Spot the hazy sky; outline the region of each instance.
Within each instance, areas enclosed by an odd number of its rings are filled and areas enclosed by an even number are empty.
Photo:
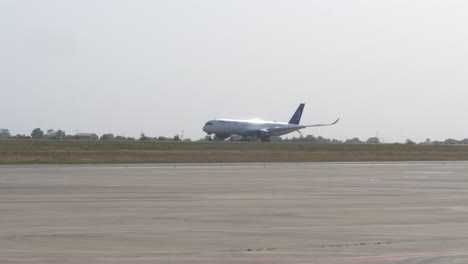
[[[343,1],[326,0],[282,1],[268,0],[154,1],[126,0],[29,0],[0,0],[0,128],[8,128],[13,133],[29,133],[35,128],[64,130],[68,133],[86,132],[123,134],[138,137],[142,130],[149,136],[173,136],[184,130],[186,137],[197,139],[203,136],[202,126],[209,118],[258,118],[287,122],[300,102],[307,103],[301,124],[330,123],[340,116],[342,120],[335,126],[302,130],[306,134],[341,139],[358,137],[364,140],[377,134],[388,141],[404,141],[407,137],[420,142],[428,138],[436,140],[468,138],[468,1],[393,0]]]

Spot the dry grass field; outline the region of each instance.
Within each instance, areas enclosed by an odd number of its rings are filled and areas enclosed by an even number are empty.
[[[385,144],[374,145],[364,144],[335,144],[283,143],[242,143],[220,142],[168,142],[116,141],[48,141],[18,140],[2,140],[0,144],[0,164],[68,163],[72,164],[99,163],[191,163],[200,162],[204,163],[237,162],[316,162],[339,161],[429,161],[468,160],[468,146],[442,145],[419,145]]]

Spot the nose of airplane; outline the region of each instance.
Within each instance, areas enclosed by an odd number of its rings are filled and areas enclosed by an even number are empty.
[[[209,134],[214,132],[212,126],[213,128],[213,122],[210,121],[208,122],[203,126],[202,130],[207,133]]]
[[[203,131],[206,133],[210,133],[210,132],[207,125],[205,124],[203,127]]]

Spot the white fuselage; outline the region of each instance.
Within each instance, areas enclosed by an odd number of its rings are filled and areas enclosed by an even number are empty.
[[[271,135],[278,136],[286,134],[304,128],[304,126],[292,124],[281,122],[270,121],[256,120],[244,120],[222,119],[215,120],[211,120],[206,123],[203,128],[203,131],[209,134],[226,135],[234,135],[248,136],[252,135],[257,131],[262,129],[279,128],[283,128],[286,130],[277,131],[273,129]]]

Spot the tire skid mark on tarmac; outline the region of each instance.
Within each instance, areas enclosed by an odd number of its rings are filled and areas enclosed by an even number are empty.
[[[364,257],[325,257],[321,258],[313,257],[233,257],[229,258],[217,257],[129,257],[85,258],[30,258],[0,257],[0,261],[11,262],[33,262],[56,261],[89,261],[104,262],[127,261],[194,261],[198,262],[213,261],[292,261],[366,261],[375,260],[398,259],[406,259],[428,257],[457,256],[464,255],[468,255],[468,251],[462,252],[446,252],[424,253],[420,253],[401,255],[378,256]]]

